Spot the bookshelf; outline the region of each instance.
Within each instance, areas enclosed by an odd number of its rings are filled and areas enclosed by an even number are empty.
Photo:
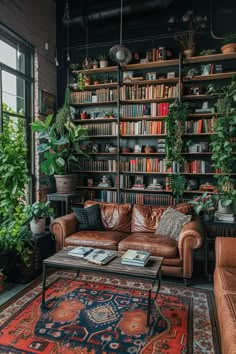
[[[211,137],[214,132],[214,125],[219,116],[214,110],[215,96],[206,94],[207,85],[212,81],[220,85],[224,85],[236,74],[234,62],[236,54],[216,54],[185,59],[176,59],[138,64],[130,64],[119,67],[115,66],[104,68],[81,70],[91,77],[105,77],[105,82],[87,85],[84,91],[80,92],[75,91],[72,83],[71,88],[71,105],[74,110],[75,122],[84,126],[89,131],[85,145],[90,146],[89,159],[78,154],[78,162],[71,170],[79,174],[78,191],[90,192],[93,199],[105,201],[126,202],[145,204],[158,204],[167,205],[175,202],[168,187],[168,176],[177,171],[174,162],[171,169],[166,168],[165,152],[166,120],[170,105],[178,97],[189,104],[191,112],[185,124],[184,142],[191,144],[183,150],[184,162],[179,171],[188,179],[197,181],[196,189],[192,190],[186,187],[182,201],[190,200],[193,196],[205,192],[198,187],[204,183],[217,184],[214,175],[220,174],[212,169],[210,145]],[[211,71],[215,71],[215,63],[223,65],[223,72],[211,72],[206,75],[199,74],[194,76],[190,76],[186,74],[189,68],[196,67],[201,70],[203,65],[210,65]],[[133,80],[129,82],[123,82],[123,76],[126,71],[132,72]],[[136,176],[142,177],[144,187],[134,188]],[[110,185],[102,187],[97,186],[104,176],[108,177]],[[114,109],[115,116],[111,118],[105,118],[106,109]],[[146,145],[154,146],[154,151],[149,153],[143,152]],[[90,119],[80,119],[80,114],[84,110]],[[205,101],[208,106],[208,111],[204,111],[200,108]],[[154,80],[150,80],[147,74],[154,74]],[[91,149],[92,145],[98,145],[96,152]],[[153,181],[157,181],[157,187],[152,189]],[[82,71],[72,71],[72,77]],[[109,147],[116,148],[115,152],[109,151]],[[175,76],[169,78],[169,73]],[[236,177],[236,172],[231,175]],[[134,149],[138,146],[139,150]]]

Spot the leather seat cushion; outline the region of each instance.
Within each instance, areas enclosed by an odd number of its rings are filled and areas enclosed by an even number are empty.
[[[158,235],[152,233],[146,232],[136,232],[131,234],[119,243],[119,248],[118,246],[119,251],[123,251],[124,252],[130,249],[140,250],[150,252],[154,256],[159,256],[167,258],[175,258],[178,253],[178,245],[177,241],[173,239],[168,236]]]
[[[114,250],[118,250],[118,243],[126,237],[127,237],[127,233],[122,232],[118,231],[81,231],[66,237],[65,242],[65,246],[85,246],[98,248]]]
[[[215,293],[220,294],[218,293],[223,294],[232,293],[236,294],[236,268],[224,267],[218,267],[215,269],[214,278],[214,285]]]
[[[217,303],[217,312],[219,321],[221,341],[223,352],[228,354],[231,353],[236,353],[236,294],[227,294],[221,296]]]

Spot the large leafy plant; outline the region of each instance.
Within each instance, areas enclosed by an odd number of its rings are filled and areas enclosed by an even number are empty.
[[[212,195],[208,195],[208,192],[206,192],[201,195],[201,196],[196,197],[191,201],[187,202],[193,207],[194,212],[198,215],[213,215],[214,211],[215,211],[215,207]]]
[[[27,152],[25,142],[23,121],[20,119],[16,122],[5,112],[3,116],[4,130],[0,135],[0,205],[0,219],[1,224],[0,231],[0,249],[4,251],[12,251],[18,253],[27,264],[30,252],[30,241],[32,237],[32,233],[24,224],[26,220],[26,217],[23,211],[26,200],[26,187],[29,180],[29,174],[26,161]]]
[[[38,152],[44,155],[44,160],[41,165],[41,171],[47,175],[61,174],[65,174],[69,173],[71,161],[78,161],[74,155],[75,152],[80,153],[86,155],[79,145],[80,142],[85,139],[86,133],[88,131],[80,126],[75,125],[72,121],[68,119],[66,123],[64,123],[64,127],[63,131],[59,129],[59,123],[53,121],[53,115],[48,115],[44,121],[39,120],[32,123],[32,130],[34,133],[38,133],[37,139],[39,139]]]
[[[52,217],[54,216],[54,212],[53,208],[50,207],[50,201],[48,201],[45,203],[39,201],[35,202],[35,203],[27,205],[24,210],[27,215],[27,222],[29,222],[34,219],[39,220],[37,219],[48,217]]]

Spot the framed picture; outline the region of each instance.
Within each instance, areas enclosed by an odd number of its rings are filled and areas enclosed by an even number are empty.
[[[39,113],[43,115],[55,114],[56,102],[56,96],[46,91],[41,90],[39,94]]]
[[[197,84],[193,85],[188,87],[188,95],[200,95],[201,93],[201,85]]]
[[[157,76],[156,72],[149,72],[151,73],[146,73],[146,80],[156,80]]]
[[[124,71],[123,74],[123,82],[131,82],[133,77],[133,71]]]
[[[168,72],[167,75],[167,79],[170,79],[175,78],[175,72]]]
[[[134,180],[135,184],[143,184],[144,179],[143,175],[136,175],[135,178],[135,182]]]

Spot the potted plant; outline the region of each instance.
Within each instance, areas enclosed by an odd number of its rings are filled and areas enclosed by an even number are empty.
[[[205,222],[206,221],[210,220],[213,218],[215,210],[214,199],[212,195],[208,195],[208,192],[204,192],[201,196],[198,196],[193,199],[193,200],[188,202],[193,208],[195,214],[202,216]]]
[[[34,133],[38,133],[37,140],[39,140],[38,153],[43,154],[44,160],[41,164],[41,171],[47,175],[54,175],[56,180],[57,192],[60,193],[71,193],[75,191],[76,185],[76,175],[70,173],[70,163],[73,161],[77,162],[77,158],[75,157],[75,153],[81,153],[87,156],[84,151],[80,147],[80,142],[85,139],[87,130],[78,125],[76,125],[68,118],[67,122],[64,125],[63,130],[59,130],[59,122],[53,122],[53,115],[48,115],[45,121],[41,121],[39,120],[32,123],[32,130]]]
[[[230,32],[223,37],[222,42],[223,46],[221,47],[221,51],[225,54],[235,53],[236,51],[236,32]]]
[[[30,227],[33,234],[42,234],[45,230],[45,226],[46,218],[49,217],[53,217],[54,213],[53,208],[50,207],[50,201],[43,203],[39,201],[35,202],[35,203],[25,206],[24,212],[26,213],[28,217],[27,218],[26,223],[30,223]]]
[[[93,60],[93,69],[97,69],[98,67],[98,61],[95,57]]]
[[[180,199],[183,195],[185,188],[186,184],[186,180],[185,176],[179,173],[174,173],[176,174],[169,175],[168,178],[168,182],[169,188],[172,192],[173,195],[176,199],[176,203],[177,205],[180,201]]]
[[[99,60],[99,62],[100,68],[104,68],[108,66],[108,55],[105,53],[101,54],[100,54],[98,58]]]
[[[106,118],[115,118],[117,115],[113,109],[109,109],[105,111],[104,110],[104,114]]]
[[[190,10],[189,10],[182,17],[183,26],[182,30],[178,29],[178,33],[175,37],[175,39],[178,43],[182,49],[185,56],[186,57],[190,57],[194,56],[196,47],[196,44],[199,38],[205,30],[206,28],[207,20],[206,16],[201,16],[194,13],[194,11]],[[174,18],[170,18],[172,19],[171,23],[174,23]]]

